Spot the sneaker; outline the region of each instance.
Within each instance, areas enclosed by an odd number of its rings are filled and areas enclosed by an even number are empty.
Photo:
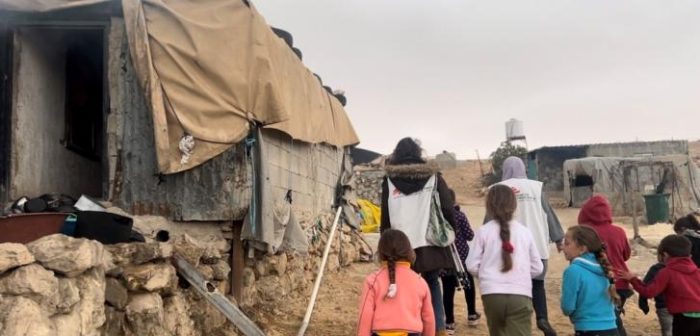
[[[446,324],[445,328],[446,330],[446,334],[451,336],[454,335],[455,335],[455,324],[453,323],[448,323],[450,324]]]
[[[537,328],[541,330],[543,332],[544,336],[557,336],[556,332],[554,330],[549,323],[547,319],[538,319],[536,325],[537,323]]]
[[[478,313],[468,315],[468,325],[470,326],[474,326],[478,325],[481,314],[477,312]]]

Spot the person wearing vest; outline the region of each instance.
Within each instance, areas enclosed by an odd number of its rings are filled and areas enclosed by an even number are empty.
[[[538,181],[528,179],[523,161],[517,157],[509,157],[503,162],[502,171],[502,181],[498,183],[510,187],[516,195],[517,201],[517,209],[515,215],[515,219],[527,227],[532,233],[536,247],[542,259],[544,271],[532,280],[532,297],[537,327],[547,336],[556,336],[556,333],[548,321],[548,313],[544,280],[547,272],[547,261],[550,255],[549,242],[556,242],[557,250],[561,252],[564,231],[557,217],[543,192],[543,183]],[[491,219],[486,218],[484,223]]]
[[[383,232],[388,229],[395,229],[403,232],[407,235],[416,254],[416,258],[412,268],[424,278],[429,286],[436,325],[436,336],[446,335],[445,317],[439,277],[440,271],[454,268],[452,257],[448,248],[433,246],[426,241],[426,235],[430,212],[430,202],[433,191],[437,189],[441,205],[442,213],[451,226],[455,228],[455,220],[453,202],[449,188],[439,172],[438,167],[427,163],[422,156],[422,149],[416,141],[410,138],[400,140],[391,156],[387,160],[385,168],[386,174],[382,184],[381,220],[380,231]]]

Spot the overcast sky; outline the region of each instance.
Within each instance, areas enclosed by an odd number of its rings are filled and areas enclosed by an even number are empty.
[[[700,1],[631,0],[627,1],[592,0],[510,1],[422,0],[259,0],[253,2],[269,24],[293,33],[295,46],[302,50],[305,64],[333,88],[345,90],[348,100],[346,109],[361,140],[361,147],[386,153],[404,136],[418,137],[430,155],[446,150],[455,152],[461,157],[475,157],[475,149],[484,158],[505,139],[505,122],[511,118],[522,119],[530,149],[542,146],[624,141],[700,138]]]

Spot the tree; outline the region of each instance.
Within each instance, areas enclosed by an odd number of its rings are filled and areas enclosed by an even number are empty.
[[[485,179],[486,184],[490,185],[499,181],[502,175],[502,166],[505,159],[511,156],[519,157],[525,161],[527,154],[527,149],[521,146],[514,145],[509,142],[502,142],[500,146],[492,153],[491,153],[490,157],[492,168],[492,174]]]

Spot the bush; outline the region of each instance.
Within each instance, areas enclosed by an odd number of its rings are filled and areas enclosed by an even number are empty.
[[[499,182],[502,175],[502,166],[505,159],[511,156],[519,157],[525,161],[527,160],[527,149],[521,146],[515,146],[508,142],[503,142],[497,150],[490,154],[490,158],[492,166],[493,175],[492,175],[490,180],[496,180],[492,183]]]

